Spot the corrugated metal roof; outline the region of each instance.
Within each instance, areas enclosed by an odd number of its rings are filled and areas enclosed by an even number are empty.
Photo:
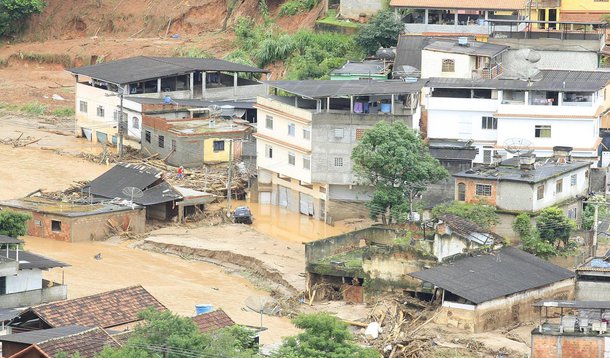
[[[81,67],[68,69],[71,73],[83,75],[96,79],[121,85],[129,83],[170,76],[180,75],[196,71],[215,71],[238,72],[265,73],[270,71],[249,66],[234,63],[218,59],[189,58],[169,57],[158,57],[138,56],[104,63]]]
[[[519,169],[518,164],[514,166],[502,165],[495,167],[486,166],[470,169],[452,175],[457,178],[463,178],[482,179],[498,181],[511,181],[529,183],[538,183],[557,176],[571,173],[582,168],[588,167],[592,164],[589,162],[575,162],[560,164],[550,162],[546,164],[540,163],[540,165],[530,170]]]
[[[450,2],[439,0],[390,0],[390,6],[397,7],[420,8],[456,9],[467,9],[490,10],[514,10],[525,9],[526,5],[526,0],[457,0]]]
[[[23,241],[9,236],[4,235],[0,235],[0,244],[19,244],[23,243]]]
[[[543,287],[560,281],[574,277],[574,273],[568,270],[550,263],[533,255],[512,247],[505,247],[491,254],[487,254],[461,258],[451,263],[444,264],[430,269],[409,274],[411,276],[433,284],[477,304],[520,292]]]
[[[508,46],[476,41],[469,41],[467,45],[461,45],[456,41],[442,40],[444,41],[435,41],[424,47],[424,50],[462,54],[489,57],[494,57],[508,50]]]
[[[71,265],[58,261],[39,255],[26,251],[19,250],[19,269],[31,269],[35,268],[42,269],[46,269],[58,267],[68,267]],[[9,254],[8,257],[13,260],[16,260],[17,256],[16,254],[16,250],[9,250]],[[5,256],[7,252],[3,250],[0,254],[0,256]]]
[[[293,94],[308,98],[340,97],[354,95],[374,95],[415,93],[420,91],[426,82],[423,79],[412,83],[399,80],[303,80],[301,81],[270,81],[264,82],[271,87],[280,89]]]
[[[5,342],[29,344],[35,344],[46,341],[50,339],[62,337],[79,333],[92,329],[89,327],[74,325],[69,326],[62,327],[40,330],[36,330],[28,332],[19,333],[0,336],[0,342]]]
[[[610,301],[584,301],[552,300],[543,300],[533,304],[534,307],[555,307],[562,308],[585,309],[610,309]]]
[[[332,70],[330,74],[336,75],[340,74],[357,75],[380,74],[384,74],[385,70],[385,65],[383,61],[375,60],[368,61],[358,62],[353,62],[349,61],[340,68]]]

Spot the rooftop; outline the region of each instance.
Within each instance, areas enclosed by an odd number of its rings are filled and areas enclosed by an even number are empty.
[[[366,60],[361,62],[355,62],[349,61],[340,68],[331,71],[331,75],[340,75],[344,74],[349,75],[358,75],[381,74],[385,74],[387,70],[387,64],[380,60]]]
[[[35,315],[52,327],[59,327],[71,325],[90,326],[96,326],[107,328],[139,321],[138,313],[150,307],[160,311],[167,310],[165,306],[140,285],[101,293],[94,295],[73,299],[34,306],[22,312],[21,316],[29,312]]]
[[[504,161],[497,167],[487,166],[476,167],[468,170],[453,174],[454,177],[459,178],[483,179],[501,181],[511,181],[529,183],[538,183],[554,177],[560,176],[590,166],[591,162],[569,162],[561,164],[550,160],[550,158],[540,158],[541,161],[536,162],[533,169],[529,170],[518,167],[518,163],[515,165],[510,165],[516,161],[512,160]]]
[[[68,69],[72,74],[84,75],[99,80],[105,81],[121,85],[129,83],[171,76],[181,75],[196,71],[212,71],[235,72],[258,73],[266,73],[270,72],[266,70],[218,59],[190,58],[184,57],[160,57],[138,56],[104,63],[81,67]]]
[[[610,301],[579,301],[557,300],[543,300],[533,304],[534,307],[552,307],[561,308],[584,309],[610,309]]]
[[[0,207],[5,207],[22,209],[53,214],[68,217],[78,217],[124,211],[132,210],[131,206],[124,205],[120,203],[113,203],[109,202],[101,203],[71,202],[67,202],[32,196],[25,198],[0,201]]]
[[[400,80],[365,80],[313,80],[291,81],[265,81],[270,87],[280,89],[293,94],[307,98],[319,98],[348,96],[365,95],[383,95],[396,94],[417,93],[423,88],[425,81],[421,80],[414,82],[407,82]]]
[[[502,237],[488,230],[483,229],[477,224],[470,220],[449,214],[446,214],[439,218],[443,222],[449,227],[454,234],[465,239],[482,245],[491,245],[502,242]]]
[[[552,91],[575,92],[590,92],[597,91],[605,87],[610,81],[610,72],[606,71],[577,71],[555,70],[541,70],[542,78],[537,81],[531,81],[516,79],[508,79],[504,78],[488,80],[482,79],[475,80],[455,78],[431,78],[425,87],[436,88],[479,88],[505,90]]]
[[[119,343],[114,339],[104,330],[98,327],[95,327],[83,332],[79,332],[61,337],[51,338],[42,342],[36,343],[35,347],[49,357],[57,357],[60,352],[65,353],[69,358],[78,353],[78,357],[89,358],[93,358],[106,347],[120,347]]]
[[[236,119],[234,120],[216,119],[214,122],[214,126],[210,128],[210,118],[206,119],[180,120],[172,121],[174,120],[167,120],[167,124],[171,126],[170,131],[180,134],[201,134],[212,133],[216,134],[226,132],[226,133],[243,132],[248,130],[249,126],[247,125],[248,121]]]
[[[224,106],[228,105],[240,109],[252,109],[256,101],[255,97],[249,100],[231,101],[208,101],[197,99],[178,99],[172,98],[172,105],[194,108],[206,108],[213,105]],[[125,100],[127,100],[142,104],[155,105],[167,105],[164,98],[131,97],[125,97]]]
[[[42,330],[36,330],[27,332],[5,335],[0,336],[0,342],[7,342],[29,344],[35,344],[46,341],[50,339],[71,335],[90,330],[92,328],[75,325],[66,326]]]
[[[47,269],[59,267],[67,267],[71,265],[58,261],[39,255],[26,251],[21,251],[21,249],[18,253],[19,259],[19,269],[30,269],[37,268],[42,270]],[[13,260],[16,260],[17,253],[14,249],[8,251],[8,257]],[[0,257],[6,257],[6,250],[0,250]]]
[[[205,333],[217,330],[222,328],[229,327],[235,325],[235,322],[221,309],[219,309],[214,311],[201,314],[191,318],[192,321],[196,324],[199,329],[200,333]]]
[[[24,242],[21,240],[8,236],[4,235],[0,235],[0,243],[1,245],[8,244],[21,244]]]
[[[410,276],[426,281],[477,304],[521,292],[546,286],[550,284],[575,277],[573,272],[550,263],[533,255],[512,247],[506,247],[492,253],[458,258],[454,262],[445,263],[439,266],[422,271],[410,273]]]
[[[436,41],[424,47],[424,50],[432,51],[453,53],[477,56],[490,57],[494,57],[508,50],[508,46],[476,41],[468,41],[467,45],[460,45],[457,41],[444,40],[440,41]]]
[[[520,10],[525,8],[525,0],[462,0],[458,2],[448,3],[447,1],[439,0],[390,0],[390,6],[395,7],[421,8],[450,9],[462,9],[485,10]]]

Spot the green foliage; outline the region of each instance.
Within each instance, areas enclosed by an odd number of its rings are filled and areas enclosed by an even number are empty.
[[[370,211],[371,218],[376,219],[380,215],[384,223],[392,223],[393,219],[399,222],[406,218],[405,213],[412,214],[415,197],[426,189],[429,184],[436,182],[448,176],[447,172],[431,154],[418,133],[411,129],[402,121],[397,121],[391,124],[381,120],[371,129],[366,131],[359,143],[354,149],[351,156],[354,163],[354,170],[363,185],[372,185],[374,189],[372,200],[367,204]]]
[[[299,13],[308,11],[314,8],[318,4],[319,0],[288,0],[281,5],[279,13],[280,16],[291,16]]]
[[[594,221],[595,203],[599,203],[598,208],[598,221],[602,221],[609,218],[610,214],[606,205],[606,201],[603,195],[596,195],[588,200],[587,204],[584,208],[582,216],[582,228],[586,230],[592,230],[594,227]]]
[[[57,117],[71,117],[75,115],[75,110],[72,108],[59,108],[52,111],[52,115],[56,116]]]
[[[532,225],[530,216],[526,213],[520,213],[515,219],[513,223],[513,229],[519,236],[521,240],[522,248],[525,251],[539,257],[546,258],[557,255],[557,251],[553,245],[540,239],[538,231]]]
[[[46,5],[46,2],[42,0],[0,0],[0,37],[14,34],[19,32],[24,28],[27,18],[32,14],[41,12]]]
[[[258,7],[261,14],[266,21],[268,20],[269,16],[269,9],[266,0],[259,0],[258,3]]]
[[[43,53],[25,52],[21,52],[16,56],[22,60],[36,62],[42,64],[58,64],[64,67],[70,67],[72,64],[72,60],[68,54]]]
[[[557,207],[550,207],[542,210],[536,220],[536,226],[540,239],[543,241],[558,247],[560,243],[563,243],[565,249],[568,247],[568,241],[572,232],[575,228],[575,223],[567,217],[561,209]]]
[[[432,210],[433,217],[438,218],[445,214],[451,214],[470,220],[474,222],[483,228],[488,230],[490,229],[499,222],[499,217],[494,207],[481,203],[468,203],[455,201],[450,203],[437,206]]]
[[[513,223],[513,229],[519,236],[521,238],[527,237],[532,235],[534,230],[530,217],[527,213],[523,212],[516,217]]]
[[[0,213],[0,235],[3,235],[15,238],[22,236],[27,234],[27,221],[31,219],[31,215],[23,213],[13,211],[9,210],[2,210]]]
[[[45,114],[47,110],[47,106],[43,104],[41,104],[37,102],[31,102],[21,107],[21,111],[22,111],[26,113],[37,115],[43,115]]]
[[[201,334],[196,325],[188,318],[175,315],[168,311],[160,312],[150,309],[139,313],[140,318],[146,322],[136,327],[135,331],[126,344],[121,349],[107,348],[97,356],[103,358],[151,358],[157,356],[158,351],[147,351],[145,347],[155,346],[160,347],[166,347],[168,351],[167,357],[172,358],[183,357],[184,355],[175,352],[182,350],[198,356],[252,357],[256,354],[256,348],[254,344],[254,338],[251,332],[241,327],[233,327],[216,331],[210,334]]]
[[[404,30],[404,25],[395,15],[391,10],[385,10],[379,12],[371,18],[371,21],[367,24],[361,27],[356,37],[356,42],[369,54],[375,53],[380,47],[387,47],[396,46],[399,34]]]
[[[193,47],[177,47],[174,52],[175,56],[181,57],[200,58],[214,58],[214,56],[206,50],[204,49]]]
[[[336,26],[357,29],[362,25],[358,22],[354,22],[341,20],[337,19],[337,14],[335,9],[328,9],[325,17],[316,21],[316,23],[325,24]]]
[[[315,314],[302,314],[296,317],[293,322],[296,326],[305,331],[296,336],[285,339],[283,344],[279,351],[274,357],[281,358],[379,358],[379,354],[375,350],[368,348],[363,348],[355,344],[349,331],[347,325],[335,317],[325,313],[319,313]]]

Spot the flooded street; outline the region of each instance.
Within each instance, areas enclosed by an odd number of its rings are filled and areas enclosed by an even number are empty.
[[[141,284],[174,313],[189,316],[194,315],[195,304],[209,303],[224,310],[238,323],[256,326],[260,324],[260,316],[253,312],[244,312],[244,301],[251,296],[269,296],[266,292],[256,289],[244,278],[228,274],[215,265],[199,262],[188,261],[177,257],[148,252],[108,243],[89,242],[85,243],[67,243],[32,237],[25,237],[26,249],[67,263],[72,266],[65,269],[65,282],[68,286],[68,298],[74,298],[129,286]],[[270,329],[261,335],[262,343],[269,343],[279,341],[280,337],[293,334],[297,332],[288,319],[265,316],[262,323]],[[45,274],[45,278],[58,282],[62,282],[62,269],[55,269]],[[93,255],[102,254],[102,260],[95,260]]]

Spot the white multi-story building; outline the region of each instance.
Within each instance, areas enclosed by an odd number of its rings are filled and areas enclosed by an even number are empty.
[[[428,83],[429,92],[424,101],[427,111],[427,136],[432,139],[450,139],[471,140],[478,150],[474,163],[490,163],[495,153],[508,158],[514,155],[507,148],[531,150],[540,157],[551,157],[553,147],[558,145],[573,147],[572,157],[597,161],[600,144],[600,129],[608,126],[608,113],[610,109],[610,98],[607,90],[610,73],[597,71],[541,71],[541,78],[536,81],[508,80],[474,80],[433,78]]]
[[[258,74],[269,73],[265,70],[216,59],[151,57],[140,56],[110,62],[69,69],[74,76],[76,84],[75,89],[76,135],[85,137],[95,142],[116,143],[121,100],[120,92],[123,92],[123,121],[126,125],[123,133],[137,141],[141,141],[141,124],[144,104],[150,106],[156,103],[160,106],[176,104],[176,101],[198,99],[208,101],[253,99],[259,94],[264,93],[264,85],[253,77]]]
[[[257,97],[258,124],[256,133],[258,178],[257,193],[252,194],[260,203],[273,204],[317,218],[329,221],[368,214],[361,204],[369,199],[369,188],[360,185],[352,170],[351,153],[366,129],[373,127],[379,121],[403,121],[413,128],[417,128],[420,117],[418,98],[423,82],[408,83],[400,80],[377,81],[371,80],[346,80],[316,81],[284,81],[266,82],[276,95],[261,96]],[[290,95],[277,96],[278,90]]]

